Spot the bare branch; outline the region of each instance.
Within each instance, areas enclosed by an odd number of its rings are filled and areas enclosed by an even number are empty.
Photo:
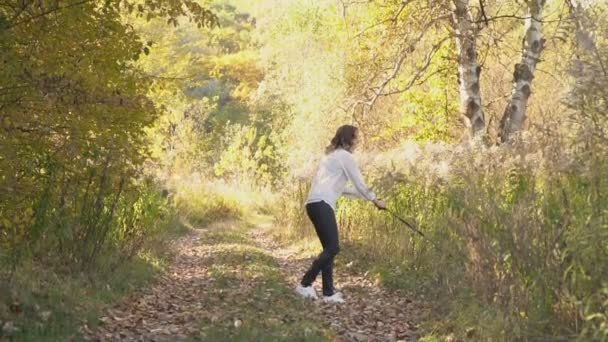
[[[403,1],[401,5],[395,14],[390,18],[385,19],[380,21],[365,28],[357,33],[356,33],[354,37],[357,38],[364,34],[366,32],[374,28],[384,24],[388,22],[392,22],[392,26],[396,24],[399,17],[405,8],[409,3],[408,1]]]
[[[437,52],[441,47],[450,37],[446,37],[434,45],[431,50],[427,55],[423,66],[417,70],[414,76],[410,80],[404,88],[386,93],[376,93],[377,97],[384,96],[394,95],[395,94],[404,92],[410,89],[415,85],[420,85],[417,82],[423,75],[431,64],[433,58]],[[432,76],[439,72],[440,72],[446,69],[440,69],[435,72],[430,74],[430,75],[424,79],[427,80]],[[373,102],[371,105],[373,106]]]
[[[489,22],[488,18],[485,12],[485,8],[484,5],[483,0],[479,0],[479,3],[482,16],[487,27],[489,23]]]
[[[389,75],[377,86],[369,86],[369,82],[363,96],[365,99],[355,101],[352,106],[352,116],[354,117],[355,112],[359,106],[363,105],[364,111],[364,116],[372,108],[380,96],[385,96],[387,95],[382,95],[385,87],[398,75],[403,63],[410,53],[414,51],[416,46],[422,39],[432,26],[441,20],[449,18],[447,15],[438,17],[428,22],[419,32],[419,33],[411,43],[403,47],[399,52],[398,57],[393,66]],[[430,63],[428,59],[432,57],[436,51],[448,38],[447,37],[443,39],[431,49],[431,52],[425,61],[424,71],[419,70],[410,83],[415,82],[422,74],[426,69]],[[375,75],[372,79],[372,80],[379,76]],[[371,91],[371,97],[367,96]]]
[[[532,16],[519,16],[515,14],[512,14],[508,15],[502,15],[490,17],[486,17],[482,20],[469,20],[469,22],[474,24],[485,23],[487,24],[490,21],[495,21],[501,19],[514,19],[521,20],[534,19],[542,23],[548,23],[559,22],[560,20],[561,19],[549,20],[538,20],[535,18],[530,17]]]

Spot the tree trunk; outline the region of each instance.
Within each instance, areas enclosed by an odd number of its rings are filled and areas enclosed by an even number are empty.
[[[528,99],[531,94],[531,85],[536,67],[543,49],[545,40],[542,36],[542,21],[543,9],[546,0],[528,0],[528,13],[525,20],[525,34],[522,51],[522,58],[521,62],[515,65],[513,77],[513,86],[510,100],[501,119],[499,136],[502,143],[507,142],[514,134],[522,129],[526,116],[526,110]]]
[[[477,62],[477,53],[476,44],[477,28],[471,19],[471,15],[469,9],[469,0],[452,0],[453,9],[452,20],[458,58],[459,89],[460,97],[460,111],[464,118],[465,123],[470,132],[471,136],[475,137],[484,131],[485,125],[485,119],[481,104],[480,85],[479,79],[481,69]]]

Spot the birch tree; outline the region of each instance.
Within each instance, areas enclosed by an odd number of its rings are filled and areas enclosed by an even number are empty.
[[[531,93],[531,86],[537,64],[540,60],[541,53],[543,49],[545,41],[542,34],[543,9],[547,0],[528,0],[528,13],[525,20],[525,35],[523,41],[521,62],[515,65],[514,70],[511,97],[501,120],[499,137],[502,143],[506,142],[517,132],[521,130],[526,118],[526,113],[527,103]]]
[[[471,18],[468,0],[454,0],[452,3],[453,8],[452,21],[457,53],[459,82],[460,104],[460,111],[464,118],[466,126],[469,130],[470,134],[474,137],[482,133],[485,127],[485,119],[482,107],[482,103],[480,91],[480,73],[481,69],[477,62],[477,52],[476,41],[477,29]]]

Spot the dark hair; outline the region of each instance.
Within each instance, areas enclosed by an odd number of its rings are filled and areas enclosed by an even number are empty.
[[[326,155],[334,151],[339,148],[342,148],[350,152],[351,152],[352,144],[358,130],[358,128],[354,126],[350,125],[344,125],[339,127],[335,135],[332,139],[330,144],[326,148]]]

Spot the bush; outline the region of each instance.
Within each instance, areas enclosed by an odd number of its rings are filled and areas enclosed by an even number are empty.
[[[136,254],[146,240],[153,237],[170,218],[171,214],[167,201],[158,191],[156,186],[150,179],[138,178],[120,162],[112,163],[108,162],[100,165],[92,165],[76,172],[57,164],[49,164],[41,171],[43,175],[37,182],[42,184],[42,190],[22,193],[13,197],[14,201],[3,201],[0,207],[0,218],[7,234],[0,235],[0,244],[2,252],[0,256],[0,270],[9,280],[22,261],[36,260],[44,264],[60,260],[57,264],[69,271],[85,270],[96,264],[102,255],[113,255],[117,261],[127,259]]]
[[[183,227],[177,220],[177,215],[151,181],[139,180],[124,186],[121,196],[112,195],[113,201],[102,201],[102,215],[97,217],[101,224],[87,226],[93,229],[103,229],[89,232],[89,239],[75,240],[76,232],[86,232],[87,223],[95,218],[93,209],[84,202],[74,211],[71,203],[64,202],[64,211],[39,208],[46,206],[50,209],[55,204],[53,192],[47,190],[44,200],[30,213],[24,213],[33,217],[28,226],[22,226],[27,231],[33,231],[32,226],[41,230],[41,238],[33,239],[31,234],[25,236],[14,245],[25,249],[3,249],[7,262],[0,264],[2,271],[11,277],[0,280],[0,320],[7,329],[3,332],[0,324],[0,336],[26,341],[53,340],[71,340],[79,337],[78,330],[85,322],[91,327],[96,324],[98,316],[105,305],[141,287],[154,278],[158,270],[163,268],[170,253],[166,241],[172,235],[183,232]],[[81,207],[90,214],[81,215]]]

